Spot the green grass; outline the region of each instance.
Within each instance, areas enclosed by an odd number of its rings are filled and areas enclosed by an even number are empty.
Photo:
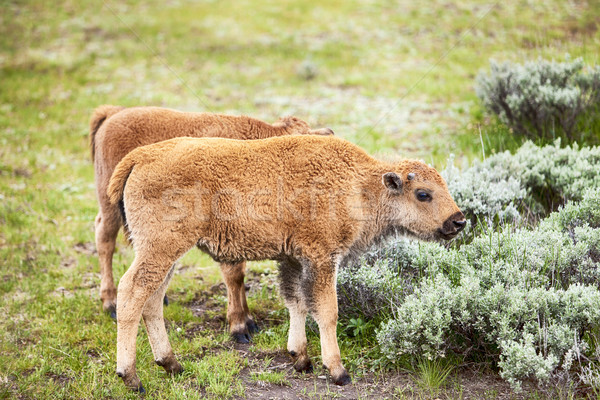
[[[419,386],[430,394],[430,396],[435,397],[439,392],[447,383],[448,378],[455,367],[444,360],[431,360],[424,358],[418,360],[415,369],[416,377],[416,381]]]
[[[270,371],[258,371],[251,376],[251,380],[258,383],[265,383],[277,385],[285,385],[290,386],[287,376],[285,371],[276,372]]]
[[[236,378],[244,365],[246,360],[242,360],[236,351],[230,351],[228,352],[220,352],[217,354],[205,356],[197,362],[189,362],[183,367],[190,372],[185,372],[191,377],[196,379],[197,383],[200,387],[205,388],[207,394],[211,394],[220,397],[231,397],[235,395],[240,396],[244,394],[244,388]]]
[[[138,0],[96,2],[23,0],[0,3],[0,304],[0,398],[138,398],[126,390],[115,374],[116,323],[100,312],[98,263],[94,247],[93,221],[97,210],[87,139],[89,114],[102,103],[126,105],[159,105],[186,110],[243,113],[270,120],[291,112],[317,126],[327,126],[373,153],[400,154],[443,165],[450,152],[469,159],[481,156],[479,131],[462,129],[471,119],[476,100],[473,90],[474,76],[491,58],[521,61],[538,57],[561,58],[567,53],[597,64],[600,33],[591,27],[600,15],[600,6],[594,2],[577,4],[556,0],[522,5],[517,0],[498,3],[490,10],[491,2],[472,0],[467,2],[435,0],[423,8],[417,3],[338,1],[317,4],[304,0],[289,4],[273,1],[230,1],[214,2]],[[246,361],[228,349],[225,325],[186,336],[204,322],[224,319],[225,293],[215,294],[211,300],[224,308],[201,317],[194,316],[187,304],[221,280],[217,265],[194,251],[185,257],[168,290],[173,304],[165,309],[172,345],[190,371],[179,377],[169,378],[154,363],[143,327],[138,336],[138,370],[145,387],[157,398],[188,398],[244,396],[239,374]],[[250,308],[272,324],[256,337],[256,350],[285,348],[286,313],[272,288],[272,278],[263,278],[267,288],[251,294]],[[366,335],[358,344],[339,327],[342,355],[353,374],[372,367],[374,356]],[[114,260],[116,280],[122,275],[134,256],[132,250],[121,241]],[[484,149],[489,152],[503,145],[484,131]],[[318,334],[309,331],[311,355],[319,358]],[[272,269],[272,263],[260,263],[250,268],[259,274]],[[309,81],[303,70],[307,64],[316,71]],[[213,377],[202,372],[226,369]]]
[[[262,366],[263,370],[255,371],[250,375],[250,380],[260,385],[271,384],[276,385],[291,386],[287,377],[286,371],[274,371],[270,370],[272,359],[268,358],[264,360],[264,365]]]

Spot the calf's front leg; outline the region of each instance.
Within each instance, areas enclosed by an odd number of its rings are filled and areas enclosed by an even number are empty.
[[[317,266],[315,273],[315,278],[313,284],[311,313],[318,325],[319,329],[322,358],[324,366],[328,369],[335,385],[345,385],[351,383],[351,379],[342,364],[341,357],[336,335],[336,330],[338,315],[338,309],[336,289],[336,278],[335,267],[328,265]]]
[[[288,351],[294,360],[294,367],[297,372],[312,372],[313,368],[307,352],[307,345],[306,330],[305,326],[307,313],[308,311],[304,303],[300,297],[296,299],[286,299],[285,304],[289,311],[290,319],[290,324],[287,347]]]

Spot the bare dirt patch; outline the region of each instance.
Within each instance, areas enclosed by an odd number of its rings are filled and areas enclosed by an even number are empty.
[[[64,386],[69,383],[72,379],[66,375],[62,374],[57,374],[52,372],[48,372],[44,375],[51,380],[56,384],[61,385],[59,386]]]
[[[323,368],[316,368],[314,373],[297,373],[294,369],[290,358],[286,351],[266,352],[248,352],[249,345],[236,344],[234,347],[239,351],[241,356],[249,359],[249,366],[241,371],[240,376],[246,389],[245,396],[252,399],[384,399],[396,398],[417,399],[429,398],[434,399],[521,399],[528,398],[536,389],[526,385],[523,393],[517,394],[512,391],[509,385],[497,375],[489,372],[482,373],[472,369],[461,370],[454,374],[439,391],[434,391],[420,385],[416,377],[408,372],[377,374],[370,373],[360,377],[353,377],[352,384],[342,387],[334,385],[329,376]],[[269,370],[277,372],[285,371],[285,384],[273,384],[250,379],[254,372]],[[264,360],[271,360],[270,365],[265,367]]]
[[[73,247],[74,250],[78,253],[86,255],[97,255],[96,247],[94,243],[92,242],[77,242]]]

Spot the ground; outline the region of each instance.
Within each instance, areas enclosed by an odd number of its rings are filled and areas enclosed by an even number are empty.
[[[410,1],[352,1],[314,2],[151,0],[84,2],[76,0],[7,0],[0,3],[0,313],[0,398],[139,398],[125,389],[115,373],[115,322],[100,311],[98,262],[95,252],[93,223],[97,208],[88,144],[88,121],[93,109],[101,104],[156,105],[185,110],[246,114],[271,121],[292,113],[316,126],[325,126],[381,157],[419,157],[440,168],[452,152],[460,165],[498,149],[488,147],[493,138],[480,134],[476,124],[482,113],[473,88],[477,72],[489,67],[489,59],[520,61],[543,58],[582,57],[587,64],[598,63],[600,3],[593,1],[481,1],[433,0],[424,5]],[[179,377],[168,377],[154,364],[143,327],[138,338],[138,364],[140,376],[153,398],[243,397],[368,398],[520,398],[567,397],[574,392],[557,388],[555,393],[529,387],[521,396],[512,392],[491,366],[466,366],[453,370],[440,388],[424,371],[383,369],[371,364],[375,343],[339,334],[344,360],[356,382],[339,390],[320,377],[323,371],[307,376],[294,375],[284,352],[288,317],[277,294],[273,263],[252,263],[249,284],[250,307],[263,329],[251,346],[236,346],[228,339],[225,320],[226,299],[216,263],[192,251],[182,259],[168,292],[173,302],[165,310],[170,339],[187,372]],[[114,261],[117,280],[133,259],[133,251],[121,240]],[[316,365],[319,360],[318,335],[309,324],[310,352]]]

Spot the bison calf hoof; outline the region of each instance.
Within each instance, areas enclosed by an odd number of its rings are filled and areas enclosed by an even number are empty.
[[[345,371],[338,377],[332,377],[334,383],[339,386],[343,386],[351,383],[352,382],[351,378],[347,372]]]
[[[111,318],[116,320],[116,306],[114,305],[110,305],[109,307],[105,308],[105,312],[110,315]]]
[[[120,378],[121,377],[126,387],[133,391],[139,392],[141,394],[145,394],[145,390],[141,382],[137,376],[138,375],[135,375],[131,376],[118,371],[117,374]]]
[[[231,333],[233,339],[238,343],[242,344],[246,344],[250,343],[250,338],[251,340],[250,334],[241,332]]]
[[[159,360],[155,360],[156,364],[164,368],[167,373],[174,374],[178,374],[182,372],[184,370],[180,363],[176,360],[174,356],[173,357],[165,359]]]
[[[169,304],[169,300],[167,296],[165,295],[163,299],[163,304],[166,306],[170,305]]]
[[[246,328],[250,334],[253,334],[259,332],[260,330],[257,324],[252,319],[248,319],[246,322]]]
[[[259,331],[259,329],[257,325],[252,319],[248,319],[245,324],[241,324],[237,325],[236,331],[232,331],[231,334],[232,337],[237,343],[246,344],[250,343],[251,339],[251,335]]]
[[[299,358],[294,364],[294,368],[297,372],[308,373],[312,373],[313,371],[313,367],[311,362],[309,358],[305,357],[306,358]]]

